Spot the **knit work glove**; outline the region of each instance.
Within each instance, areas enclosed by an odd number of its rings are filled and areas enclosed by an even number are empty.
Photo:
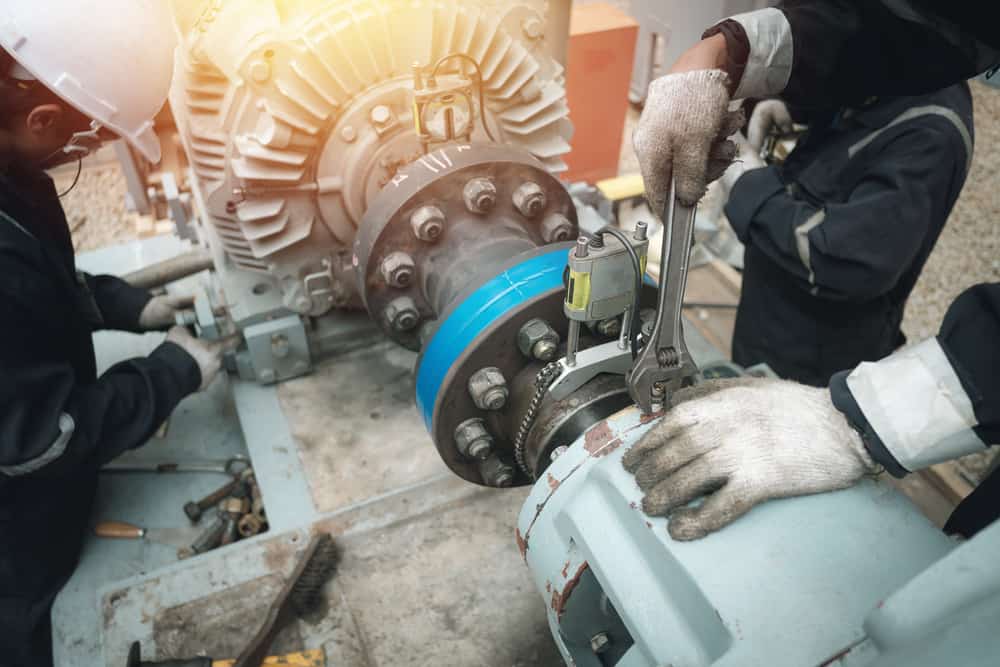
[[[748,123],[747,136],[750,147],[759,156],[767,138],[773,131],[785,134],[794,131],[794,123],[789,111],[784,102],[775,99],[762,101],[756,105]]]
[[[757,504],[769,499],[824,492],[849,487],[865,475],[878,470],[858,435],[832,403],[827,390],[774,379],[711,380],[675,394],[673,409],[623,457],[623,466],[635,475],[639,487],[644,491],[643,509],[649,516],[670,516],[668,532],[676,540],[696,540],[734,521]],[[710,493],[699,507],[687,507],[689,502]]]
[[[661,215],[670,189],[671,177],[675,177],[678,196],[685,205],[693,206],[704,194],[708,183],[718,178],[736,156],[736,146],[725,139],[740,128],[745,120],[742,111],[729,112],[728,75],[720,70],[700,70],[667,75],[654,80],[650,85],[645,106],[633,135],[633,144],[645,183],[646,195],[655,215]]]

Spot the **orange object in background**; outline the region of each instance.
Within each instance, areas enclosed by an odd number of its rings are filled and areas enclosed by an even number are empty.
[[[628,94],[638,29],[636,21],[613,6],[599,3],[573,7],[567,62],[567,97],[574,129],[571,151],[566,160],[570,170],[560,176],[565,180],[595,182],[617,175],[625,119],[629,104]]]

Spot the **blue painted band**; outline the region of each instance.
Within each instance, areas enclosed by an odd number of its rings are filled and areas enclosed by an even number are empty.
[[[477,337],[510,310],[551,290],[563,287],[563,276],[567,263],[567,248],[563,246],[550,252],[534,256],[496,276],[467,297],[440,326],[423,352],[416,380],[417,405],[428,430],[433,433],[433,412],[439,392],[446,376],[455,363]]]

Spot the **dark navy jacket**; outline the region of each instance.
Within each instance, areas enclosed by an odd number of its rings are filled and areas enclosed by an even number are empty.
[[[842,111],[822,121],[817,119],[784,164],[748,172],[735,184],[726,211],[739,239],[747,246],[742,296],[733,342],[733,359],[744,365],[766,362],[781,376],[816,386],[826,386],[834,373],[888,355],[905,341],[900,329],[905,304],[962,188],[973,151],[973,111],[968,85],[960,84],[930,95],[874,101],[862,109]]]
[[[0,325],[0,665],[51,665],[50,609],[56,594],[72,573],[82,544],[100,466],[124,451],[145,443],[183,397],[197,390],[201,379],[196,362],[172,342],[161,345],[149,357],[121,362],[97,378],[91,335],[96,329],[138,330],[139,315],[151,295],[111,276],[88,276],[76,272],[69,229],[51,180],[44,173],[13,168],[0,176]]]

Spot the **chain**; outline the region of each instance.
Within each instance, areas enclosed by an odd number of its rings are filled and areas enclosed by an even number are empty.
[[[518,466],[530,478],[535,479],[525,462],[524,455],[525,441],[538,415],[545,395],[551,385],[561,372],[562,366],[559,361],[548,363],[538,374],[535,380],[535,390],[526,412],[521,422],[515,439],[514,448],[515,458]]]

